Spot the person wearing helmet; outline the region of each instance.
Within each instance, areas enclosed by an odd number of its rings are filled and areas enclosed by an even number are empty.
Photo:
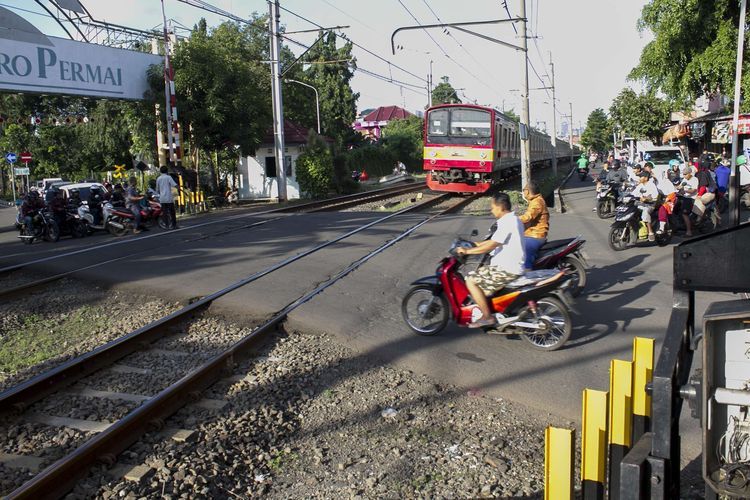
[[[655,241],[655,237],[652,225],[652,220],[651,213],[654,208],[654,205],[659,195],[656,185],[648,172],[643,168],[639,175],[639,183],[633,190],[634,195],[638,197],[639,201],[638,207],[641,211],[641,220],[646,224],[648,231],[648,241]]]
[[[719,162],[715,170],[715,175],[718,192],[724,194],[728,191],[728,186],[731,173],[731,168],[727,165],[729,160],[722,158]]]
[[[614,160],[612,167],[608,173],[607,178],[607,183],[616,183],[621,185],[627,182],[627,174],[624,169],[622,169],[620,160]]]
[[[30,234],[33,229],[33,217],[40,211],[44,209],[45,205],[38,192],[32,189],[25,197],[20,209],[24,222],[24,224]]]

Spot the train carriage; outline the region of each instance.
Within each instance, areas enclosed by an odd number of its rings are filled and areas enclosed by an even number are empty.
[[[424,127],[424,145],[423,168],[427,173],[427,185],[431,190],[467,193],[474,192],[483,192],[489,189],[493,182],[509,178],[520,173],[521,163],[518,123],[500,111],[489,107],[466,104],[445,104],[432,107],[427,110]],[[530,134],[531,164],[550,161],[552,153],[551,138],[547,135],[532,129]],[[564,157],[571,153],[567,143],[557,144],[557,156]]]

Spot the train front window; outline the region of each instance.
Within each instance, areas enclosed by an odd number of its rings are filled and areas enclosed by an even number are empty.
[[[428,130],[428,135],[433,136],[446,136],[448,129],[448,122],[449,112],[445,109],[438,109],[430,112],[428,116],[429,125]]]
[[[488,138],[491,136],[491,126],[490,113],[485,111],[470,109],[453,109],[451,112],[450,135],[453,137],[465,137]]]

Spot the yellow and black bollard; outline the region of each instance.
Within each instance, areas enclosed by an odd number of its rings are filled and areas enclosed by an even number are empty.
[[[185,200],[183,183],[183,179],[181,175],[179,175],[178,178],[179,191],[178,196],[178,204],[180,208],[180,212],[184,214]]]
[[[610,367],[609,434],[609,482],[608,487],[609,499],[615,500],[619,498],[620,486],[620,464],[631,447],[632,405],[632,393],[633,363],[620,360],[612,360]]]
[[[604,498],[606,480],[608,405],[608,392],[584,389],[583,393],[582,416],[582,449],[581,472],[583,500],[600,500]]]
[[[654,339],[637,337],[634,339],[633,352],[633,410],[632,443],[637,442],[644,433],[650,431],[651,401],[651,397],[646,391],[646,385],[652,382],[654,362]]]
[[[545,487],[544,500],[566,500],[574,498],[573,493],[574,483],[573,479],[574,469],[574,452],[575,430],[558,428],[548,426],[545,432]]]

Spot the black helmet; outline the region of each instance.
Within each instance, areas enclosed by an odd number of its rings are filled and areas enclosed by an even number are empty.
[[[621,162],[619,159],[615,159],[613,162],[612,167],[615,169],[617,169],[621,167]]]
[[[29,198],[33,199],[37,199],[39,197],[39,193],[35,190],[31,190],[28,194]]]

